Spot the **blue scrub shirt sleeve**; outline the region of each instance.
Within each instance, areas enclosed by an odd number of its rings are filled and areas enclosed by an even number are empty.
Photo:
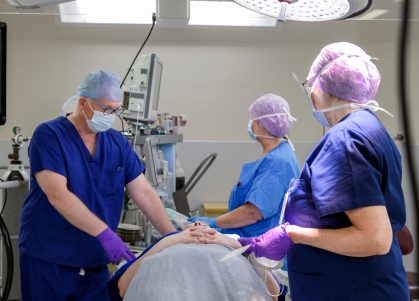
[[[247,195],[246,196],[246,203],[250,203],[257,207],[263,216],[264,220],[278,213],[281,207],[285,191],[284,187],[288,185],[289,180],[281,178],[284,174],[280,165],[276,164],[270,160],[266,160],[257,172]]]
[[[362,207],[378,205],[385,205],[385,201],[381,189],[381,180],[382,174],[378,171],[382,170],[380,156],[368,139],[361,134],[355,131],[342,130],[331,135],[320,153],[310,166],[311,174],[312,195],[318,211],[321,217],[327,215]]]
[[[28,153],[30,161],[31,174],[34,174],[43,170],[50,170],[59,174],[65,177],[67,176],[65,166],[65,162],[60,145],[60,144],[56,135],[47,125],[43,124],[38,126],[33,135],[28,149]]]

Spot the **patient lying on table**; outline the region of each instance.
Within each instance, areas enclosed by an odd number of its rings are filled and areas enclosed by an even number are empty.
[[[219,260],[233,249],[241,246],[237,241],[199,223],[194,224],[182,232],[167,236],[160,240],[144,254],[144,253],[122,273],[116,278],[120,296],[122,296],[124,301],[153,300],[180,300],[184,301],[193,300],[250,300],[277,300],[269,294],[275,295],[279,294],[279,287],[270,274],[263,275],[264,280],[244,256],[237,256],[224,261]]]

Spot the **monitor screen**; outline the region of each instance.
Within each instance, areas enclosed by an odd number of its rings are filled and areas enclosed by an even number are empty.
[[[124,113],[123,118],[127,120],[137,120],[152,122],[157,120],[159,102],[161,81],[164,63],[158,55],[154,53],[149,53],[138,58],[138,62],[131,68],[129,77],[123,88],[123,105],[126,110]]]
[[[6,23],[0,22],[0,125],[4,125],[6,121],[6,59],[7,39],[7,28]]]
[[[159,96],[161,81],[162,69],[163,67],[161,62],[157,60],[155,62],[155,68],[154,73],[155,71],[154,80],[154,85],[152,101],[152,108],[155,112],[156,111],[158,110]]]

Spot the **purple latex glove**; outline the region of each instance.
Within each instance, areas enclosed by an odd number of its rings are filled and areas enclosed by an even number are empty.
[[[257,237],[243,238],[239,238],[238,240],[243,246],[247,245],[251,245],[244,254],[254,252],[256,257],[264,257],[273,260],[280,260],[286,255],[288,251],[294,244],[287,234],[286,228],[290,223],[286,223],[272,229],[265,233]]]
[[[119,236],[113,232],[110,228],[106,228],[103,232],[100,233],[97,237],[103,248],[107,254],[111,263],[118,264],[121,260],[123,258],[128,261],[135,258],[134,254],[129,250],[125,243],[121,240]]]

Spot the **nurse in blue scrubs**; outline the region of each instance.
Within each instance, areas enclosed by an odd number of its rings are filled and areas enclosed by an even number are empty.
[[[248,125],[248,132],[251,138],[262,146],[262,152],[257,160],[243,165],[237,184],[233,187],[229,201],[228,213],[217,218],[201,217],[193,217],[188,220],[192,222],[199,221],[207,223],[211,227],[216,228],[219,232],[227,234],[237,234],[241,236],[257,236],[279,225],[279,217],[283,199],[291,179],[299,176],[298,163],[290,142],[286,137],[294,119],[291,115],[288,103],[280,96],[273,94],[266,94],[257,99],[249,108],[250,118]]]
[[[119,80],[115,74],[101,70],[89,73],[78,88],[78,95],[74,98],[77,102],[77,107],[74,113],[45,122],[38,126],[33,134],[29,148],[31,175],[30,190],[23,204],[19,237],[22,301],[65,301],[70,300],[87,301],[108,300],[106,281],[109,277],[107,266],[109,262],[118,263],[122,259],[129,260],[135,257],[115,233],[121,213],[124,187],[162,235],[175,230],[168,218],[158,197],[143,175],[144,168],[130,144],[121,133],[111,128],[116,115],[122,112]]]
[[[401,156],[389,134],[374,112],[381,109],[375,99],[380,81],[379,71],[365,52],[356,45],[343,42],[329,45],[323,48],[311,67],[307,80],[302,84],[308,95],[315,119],[324,126],[330,128],[308,157],[300,177],[291,183],[285,213],[286,223],[258,237],[238,239],[242,245],[251,245],[249,251],[261,256],[277,260],[287,254],[292,301],[358,301],[409,300],[409,290],[396,233],[403,228],[406,218],[404,198],[401,183]]]

